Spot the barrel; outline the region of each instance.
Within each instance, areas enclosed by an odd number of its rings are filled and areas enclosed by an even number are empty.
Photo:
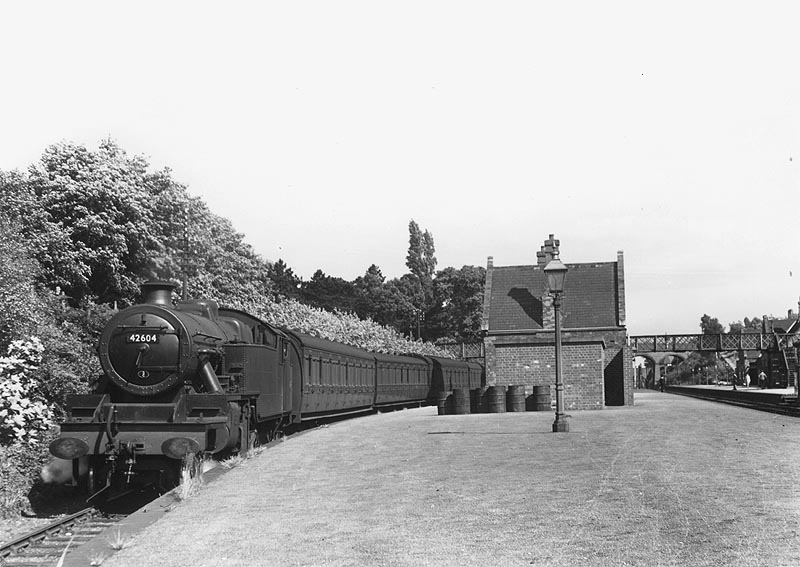
[[[522,412],[526,411],[526,406],[525,387],[521,385],[509,385],[506,395],[506,408],[508,412]]]
[[[468,388],[454,388],[452,392],[452,414],[470,414],[470,393]]]
[[[551,401],[550,386],[534,386],[532,395],[527,398],[526,403],[526,407],[528,411],[550,411],[551,407]]]
[[[490,386],[485,393],[485,404],[487,413],[504,413],[506,410],[506,391],[504,386]]]
[[[438,415],[444,415],[448,412],[446,412],[448,396],[450,395],[450,392],[444,391],[440,391],[435,393],[435,399],[438,409]]]
[[[475,414],[484,412],[484,396],[487,388],[477,388],[470,390],[470,405],[471,413]]]

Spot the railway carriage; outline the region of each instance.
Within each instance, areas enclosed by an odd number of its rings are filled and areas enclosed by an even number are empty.
[[[422,404],[428,399],[430,390],[430,365],[421,359],[413,356],[393,356],[381,354],[375,354],[376,364],[376,397],[374,403],[376,407],[389,406],[404,403],[413,403]]]
[[[425,357],[430,361],[431,371],[432,390],[435,392],[447,392],[458,388],[465,389],[472,389],[481,387],[483,379],[483,367],[477,363],[443,358],[439,357]]]
[[[299,420],[315,419],[322,416],[329,417],[368,410],[372,407],[375,397],[375,357],[369,353],[354,347],[296,332],[289,332],[298,345],[301,352],[303,372],[302,383],[302,394],[298,412]]]

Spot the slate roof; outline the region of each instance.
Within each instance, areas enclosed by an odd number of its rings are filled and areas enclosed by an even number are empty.
[[[798,319],[794,317],[789,318],[781,319],[772,319],[770,322],[770,328],[775,332],[781,334],[789,333],[793,334],[798,332]]]
[[[566,264],[569,270],[566,277],[562,308],[562,328],[591,328],[619,326],[617,276],[617,262]],[[534,330],[543,328],[543,307],[541,299],[547,292],[546,278],[541,265],[492,267],[491,293],[488,327],[489,332],[505,330]]]

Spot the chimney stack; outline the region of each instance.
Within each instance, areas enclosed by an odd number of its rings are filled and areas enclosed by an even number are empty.
[[[141,285],[141,289],[143,297],[143,303],[167,306],[172,306],[172,292],[177,286],[171,282],[165,281],[159,281],[151,280]]]
[[[548,239],[544,243],[539,252],[537,252],[537,264],[540,268],[546,266],[553,258],[559,254],[559,249],[560,241],[554,238],[554,234],[550,234]]]

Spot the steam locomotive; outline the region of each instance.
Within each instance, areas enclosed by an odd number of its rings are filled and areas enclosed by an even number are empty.
[[[73,478],[92,495],[113,487],[124,491],[133,486],[153,485],[165,491],[178,483],[183,462],[204,455],[223,455],[248,450],[260,436],[265,439],[292,424],[390,407],[428,404],[452,388],[478,388],[484,383],[483,368],[480,364],[419,355],[393,356],[376,353],[276,327],[242,311],[220,308],[213,300],[171,301],[175,284],[153,280],[142,285],[143,302],[119,311],[102,331],[98,352],[103,372],[92,394],[68,396],[66,421],[62,422],[60,436],[50,444],[50,454],[73,462]]]

